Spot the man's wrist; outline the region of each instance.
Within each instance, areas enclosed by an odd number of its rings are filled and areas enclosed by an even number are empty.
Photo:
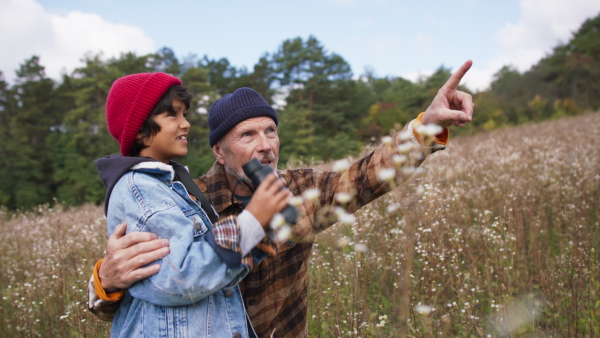
[[[94,290],[99,299],[115,302],[122,298],[124,294],[124,290],[118,289],[104,289],[101,283],[99,276],[99,270],[102,264],[103,260],[104,259],[100,259],[95,265],[93,274],[94,278]]]
[[[422,136],[417,133],[416,130],[419,125],[425,125],[427,124],[421,120],[425,116],[425,112],[423,112],[418,115],[416,119],[411,122],[415,122],[410,126],[412,127],[413,135],[422,146],[424,143]],[[433,140],[436,143],[442,145],[446,145],[449,139],[449,128],[443,128],[442,132],[435,136]]]

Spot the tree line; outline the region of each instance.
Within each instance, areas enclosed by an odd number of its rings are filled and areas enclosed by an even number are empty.
[[[133,73],[162,71],[179,77],[195,95],[188,116],[192,125],[188,141],[189,155],[180,161],[189,166],[193,176],[200,176],[215,162],[208,141],[207,112],[211,104],[223,95],[245,86],[255,89],[277,108],[280,118],[281,162],[337,159],[357,152],[366,144],[373,142],[412,119],[427,106],[451,73],[450,69],[440,66],[431,76],[423,77],[413,82],[399,77],[376,77],[371,71],[355,78],[349,65],[341,55],[328,51],[315,36],[285,40],[274,52],[266,52],[251,69],[231,65],[227,58],[211,59],[207,56],[178,58],[172,50],[166,47],[148,55],[125,53],[115,58],[106,59],[100,54],[83,56],[84,65],[56,81],[47,77],[38,56],[33,56],[22,63],[17,71],[15,83],[9,86],[0,72],[0,205],[12,209],[21,209],[55,201],[73,205],[103,202],[105,190],[98,177],[93,162],[97,158],[120,151],[108,132],[105,121],[105,101],[112,82],[122,76]],[[472,133],[529,122],[572,115],[600,108],[600,16],[586,21],[567,43],[560,45],[528,71],[521,73],[509,65],[498,70],[488,90],[473,93],[477,109],[473,123],[452,133]]]

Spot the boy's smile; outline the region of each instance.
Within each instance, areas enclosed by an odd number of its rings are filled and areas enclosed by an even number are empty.
[[[189,132],[190,124],[186,118],[187,114],[185,104],[178,99],[174,99],[172,104],[173,110],[166,111],[153,117],[153,119],[160,127],[160,131],[154,136],[144,139],[144,143],[147,147],[140,152],[140,155],[150,157],[167,164],[173,158],[186,156],[188,151],[187,146],[187,137]]]

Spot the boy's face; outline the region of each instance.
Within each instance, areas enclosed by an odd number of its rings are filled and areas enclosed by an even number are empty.
[[[190,124],[186,118],[187,114],[185,104],[178,99],[174,99],[172,105],[175,112],[166,111],[153,117],[153,119],[160,127],[160,131],[155,135],[144,139],[143,141],[146,146],[140,153],[141,156],[147,156],[164,163],[167,163],[174,158],[187,155],[187,140]]]

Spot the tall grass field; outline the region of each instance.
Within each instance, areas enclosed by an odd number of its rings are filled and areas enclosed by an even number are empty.
[[[354,221],[337,224],[318,235],[309,268],[309,330],[312,337],[600,337],[600,113],[596,113],[452,139],[446,150],[431,155],[411,178],[388,194],[356,212]],[[55,206],[40,206],[37,210],[15,213],[0,209],[0,337],[93,337],[110,335],[110,324],[97,319],[86,309],[87,284],[94,262],[103,255],[107,236],[102,206],[63,207],[59,204]]]

